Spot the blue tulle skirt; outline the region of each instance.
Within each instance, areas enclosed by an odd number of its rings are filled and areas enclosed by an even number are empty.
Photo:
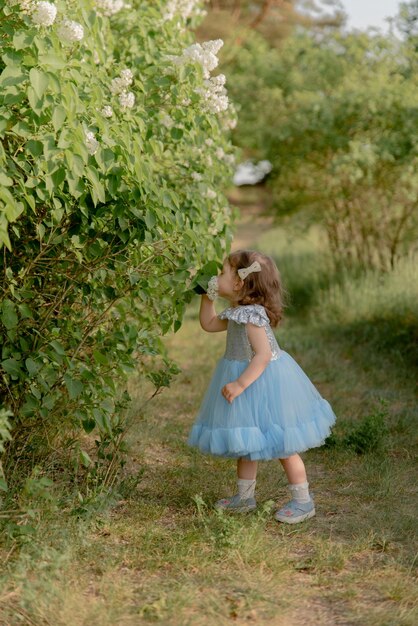
[[[189,435],[188,444],[199,448],[201,452],[219,456],[236,458],[241,457],[251,460],[264,460],[287,457],[322,445],[336,419],[335,415],[329,403],[321,395],[294,359],[282,349],[277,360],[271,361],[260,377],[230,404],[221,394],[222,387],[229,382],[236,380],[247,367],[249,362],[230,360],[223,358],[218,363],[198,415]]]

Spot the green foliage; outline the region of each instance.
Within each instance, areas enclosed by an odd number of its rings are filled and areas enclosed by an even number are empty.
[[[191,287],[196,294],[202,294],[206,293],[207,288],[209,280],[214,276],[218,274],[219,269],[219,265],[214,261],[210,261],[202,267],[200,272],[195,276],[192,282]]]
[[[330,448],[348,449],[353,450],[356,454],[361,455],[368,453],[381,453],[386,450],[388,443],[389,428],[388,427],[388,409],[387,404],[382,401],[381,406],[371,413],[358,420],[347,435],[343,436],[339,436],[333,433],[325,440],[325,447]]]
[[[235,137],[239,146],[249,148],[256,157],[268,158],[274,165],[270,179],[277,215],[284,216],[302,211],[325,224],[337,267],[350,266],[373,267],[388,270],[416,242],[418,223],[416,207],[418,198],[417,158],[418,134],[418,110],[417,55],[410,45],[395,38],[363,34],[312,34],[300,32],[285,40],[279,48],[271,46],[261,36],[254,34],[228,68],[230,91],[241,112]]]
[[[193,498],[197,511],[197,516],[199,524],[204,531],[205,535],[212,545],[214,550],[222,553],[226,550],[231,549],[237,549],[243,546],[243,542],[252,542],[256,544],[262,530],[270,516],[275,502],[271,500],[265,501],[256,513],[252,512],[250,516],[250,523],[245,528],[245,538],[243,538],[243,517],[223,510],[215,508],[211,511],[208,506],[200,495],[196,494]]]
[[[3,465],[10,486],[20,484],[34,463],[45,467],[58,448],[73,461],[76,474],[91,467],[109,486],[115,481],[115,461],[123,451],[124,413],[129,400],[124,388],[127,376],[137,367],[159,387],[167,385],[177,370],[169,359],[156,359],[163,351],[160,335],[180,327],[186,302],[190,299],[191,269],[204,265],[208,258],[221,259],[230,241],[230,211],[222,190],[231,174],[225,161],[214,157],[217,148],[232,152],[226,134],[228,113],[218,116],[207,112],[196,89],[203,85],[203,73],[199,64],[176,65],[170,55],[179,55],[192,40],[187,28],[179,29],[178,20],[162,21],[163,2],[134,2],[132,7],[108,18],[100,14],[91,0],[77,0],[70,3],[57,2],[59,18],[68,15],[84,27],[84,39],[66,45],[60,38],[57,26],[37,27],[16,1],[0,9],[0,233],[2,286],[0,292],[0,401],[12,414],[13,441],[7,444]],[[128,69],[134,81],[127,88],[135,97],[134,107],[124,107],[111,82]],[[78,443],[82,433],[97,435],[94,460]],[[103,107],[113,108],[112,117],[104,116]],[[2,436],[10,430],[3,419]]]
[[[369,452],[378,452],[383,450],[386,443],[386,438],[388,433],[388,429],[386,424],[387,410],[380,410],[364,417],[348,435],[344,438],[343,443],[344,447],[352,448],[358,454],[363,454]]]
[[[54,489],[54,482],[46,476],[40,466],[34,466],[24,480],[21,488],[17,497],[12,493],[6,494],[4,505],[5,510],[0,517],[2,532],[5,538],[21,545],[30,542],[38,529],[40,521],[46,517],[55,515],[58,509],[58,499]]]

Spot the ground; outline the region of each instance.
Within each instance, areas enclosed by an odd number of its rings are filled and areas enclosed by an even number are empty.
[[[278,462],[261,463],[257,484],[258,512],[238,517],[213,510],[213,501],[234,491],[234,462],[205,456],[187,446],[187,436],[212,371],[223,349],[224,335],[203,333],[197,320],[198,300],[189,307],[182,329],[166,338],[168,353],[182,368],[173,384],[150,403],[143,403],[151,391],[134,375],[129,383],[133,399],[128,440],[130,451],[125,473],[125,486],[112,506],[93,518],[71,522],[53,520],[41,526],[38,537],[19,555],[3,550],[4,574],[0,595],[0,623],[61,626],[131,626],[158,622],[167,626],[242,624],[267,624],[277,626],[414,626],[417,622],[414,537],[416,525],[416,465],[412,445],[415,399],[413,381],[403,370],[396,374],[390,364],[360,345],[350,345],[336,337],[325,336],[305,315],[291,317],[277,334],[280,344],[296,358],[337,413],[336,435],[376,411],[383,399],[389,434],[382,450],[360,455],[345,446],[331,446],[309,451],[303,455],[316,502],[317,517],[296,526],[280,525],[273,519],[272,510],[287,499],[286,480]],[[271,236],[272,219],[263,215],[261,203],[241,202],[242,214],[233,248],[262,245],[264,236]]]

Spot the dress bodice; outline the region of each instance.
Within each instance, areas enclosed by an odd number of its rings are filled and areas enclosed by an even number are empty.
[[[224,356],[227,360],[250,361],[255,354],[248,338],[246,324],[250,323],[260,327],[264,327],[268,338],[272,354],[271,360],[276,360],[280,354],[280,349],[270,325],[270,323],[267,313],[262,305],[242,305],[244,306],[232,307],[227,308],[218,315],[219,319],[228,319],[226,350]]]

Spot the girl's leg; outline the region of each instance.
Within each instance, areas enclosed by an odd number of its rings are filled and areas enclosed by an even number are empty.
[[[249,461],[240,457],[237,462],[237,483],[238,493],[230,498],[225,498],[217,502],[215,506],[219,508],[237,512],[246,512],[256,508],[256,502],[254,496],[256,481],[257,465],[257,461]]]
[[[241,499],[246,500],[249,498],[254,498],[256,482],[256,477],[258,464],[257,461],[251,461],[241,458],[239,458],[237,462],[237,480],[238,494]]]
[[[290,502],[275,513],[275,517],[279,522],[296,523],[305,520],[315,515],[315,509],[313,501],[309,493],[309,487],[304,462],[298,454],[296,454],[284,459],[279,459],[286,473],[290,485],[288,485],[292,498]]]
[[[284,459],[279,459],[284,469],[289,482],[289,484],[298,484],[302,483],[307,482],[307,477],[304,462],[298,454],[296,454]]]
[[[256,478],[258,463],[257,461],[250,461],[243,458],[239,458],[237,462],[237,475],[238,479],[255,480]]]

